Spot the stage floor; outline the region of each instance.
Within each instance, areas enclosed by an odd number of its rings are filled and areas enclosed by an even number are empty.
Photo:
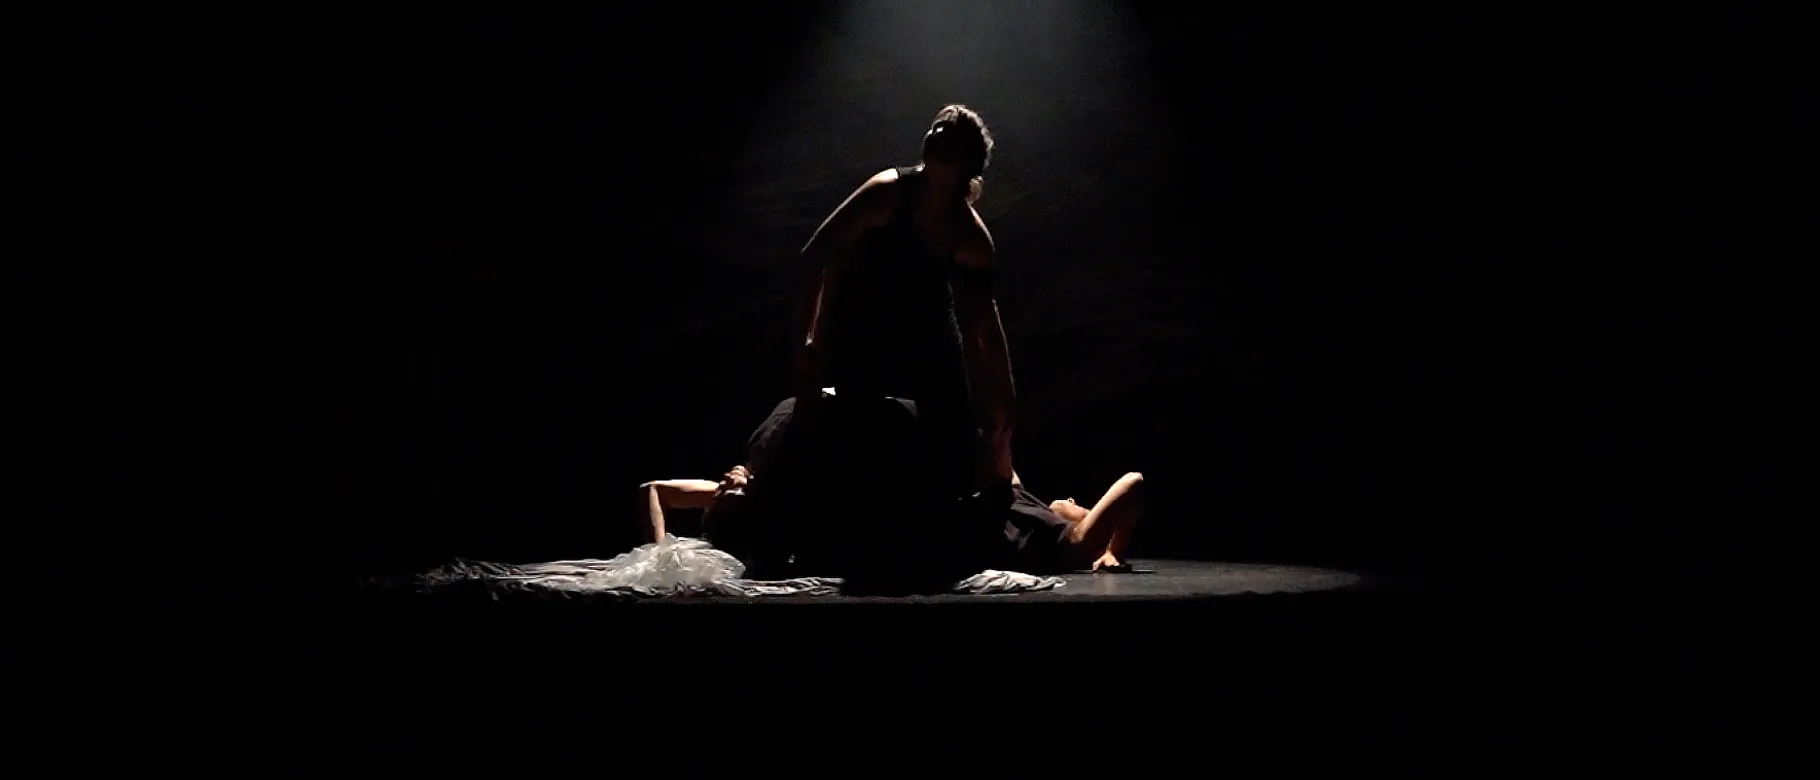
[[[1199,602],[1246,596],[1281,596],[1357,591],[1375,583],[1356,573],[1321,568],[1270,564],[1133,559],[1131,572],[1078,572],[1062,576],[1066,584],[1052,590],[985,595],[956,593],[911,596],[779,595],[747,597],[724,595],[660,596],[641,597],[493,587],[485,577],[426,588],[410,580],[395,580],[361,589],[365,599],[396,605],[452,601],[504,606],[516,603],[607,603],[655,607],[662,606],[828,604],[1000,604],[1140,602]]]
[[[999,603],[1187,602],[1238,596],[1259,596],[1321,593],[1360,588],[1368,583],[1362,575],[1336,570],[1301,566],[1152,559],[1131,559],[1132,573],[1098,573],[1080,572],[1064,575],[1067,584],[1054,590],[990,595],[945,594],[905,597],[792,596],[745,599],[753,603]],[[711,599],[650,599],[640,603],[691,603],[739,601],[723,597]]]
[[[1357,574],[1321,568],[1277,565],[1166,560],[1132,560],[1133,573],[1078,573],[1065,576],[1068,584],[1055,591],[1027,594],[1027,597],[1048,596],[1064,600],[1132,599],[1190,599],[1251,594],[1263,595],[1337,590],[1361,585],[1365,580]]]
[[[362,710],[378,734],[431,714],[490,726],[505,711],[564,717],[569,709],[604,709],[684,723],[711,713],[770,713],[787,705],[838,714],[843,722],[882,709],[966,714],[984,703],[992,715],[1116,708],[1110,719],[1142,732],[1170,722],[1148,702],[1190,705],[1194,729],[1292,731],[1298,736],[1420,734],[1424,740],[1524,733],[1532,714],[1583,694],[1582,682],[1593,673],[1602,685],[1631,684],[1623,701],[1650,702],[1649,712],[1670,712],[1659,696],[1687,697],[1678,683],[1692,671],[1689,641],[1664,642],[1649,609],[1597,609],[1558,600],[1487,601],[1406,580],[1303,566],[1137,559],[1132,574],[1070,574],[1063,589],[1035,593],[894,598],[832,596],[551,599],[465,587],[441,595],[394,588],[313,640],[328,650],[293,668],[332,671],[346,696],[385,702]],[[516,703],[485,708],[465,704],[477,689]],[[1584,710],[1590,726],[1611,723],[1610,712]]]

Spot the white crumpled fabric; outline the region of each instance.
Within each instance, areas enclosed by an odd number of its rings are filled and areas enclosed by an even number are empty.
[[[527,574],[511,578],[554,589],[590,592],[624,591],[644,595],[671,595],[713,591],[716,583],[738,579],[745,569],[744,564],[729,554],[714,548],[704,540],[666,534],[662,540],[641,546],[608,560],[588,559],[561,561],[519,567]]]
[[[717,595],[746,597],[792,595],[838,595],[841,581],[835,578],[803,578],[769,581],[743,579],[744,564],[729,554],[715,548],[705,540],[667,535],[661,541],[641,546],[609,560],[581,559],[520,566],[524,574],[504,578],[535,586],[570,592],[646,596]],[[956,584],[953,593],[994,594],[1051,590],[1064,585],[1064,579],[988,569]]]

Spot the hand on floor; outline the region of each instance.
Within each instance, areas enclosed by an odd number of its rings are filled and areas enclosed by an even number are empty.
[[[1095,572],[1126,572],[1130,570],[1129,564],[1122,562],[1110,552],[1106,552],[1092,563],[1091,569]]]

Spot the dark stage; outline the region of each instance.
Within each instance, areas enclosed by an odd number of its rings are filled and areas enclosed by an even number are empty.
[[[511,669],[661,690],[666,669],[692,669],[765,697],[821,689],[1037,696],[1162,721],[1173,706],[1235,724],[1260,700],[1286,729],[1306,720],[1495,737],[1516,734],[1458,714],[1475,711],[1504,724],[1539,705],[1582,727],[1694,663],[1689,643],[1650,644],[1705,607],[1664,551],[1683,540],[1664,525],[1639,535],[1642,496],[1676,496],[1699,479],[1653,493],[1626,483],[1664,478],[1648,461],[1686,410],[1618,396],[1644,360],[1629,346],[1648,321],[1607,316],[1610,303],[1650,297],[1611,258],[1646,254],[1633,242],[1698,245],[1650,219],[1702,231],[1686,182],[1633,201],[1603,195],[1578,161],[1542,192],[1507,189],[1523,228],[1492,231],[1491,166],[1540,154],[1528,136],[1490,142],[1470,132],[1488,94],[1475,84],[1473,17],[1462,9],[1361,5],[1307,12],[1268,4],[920,2],[375,8],[321,23],[321,195],[333,269],[334,351],[321,366],[335,457],[307,474],[335,491],[336,567],[351,627],[341,658],[353,668],[417,681]],[[835,207],[876,171],[915,163],[932,111],[954,101],[979,109],[997,139],[977,210],[992,237],[995,293],[1017,386],[1014,466],[1037,496],[1092,501],[1125,473],[1142,472],[1149,491],[1128,552],[1153,574],[1073,575],[1056,591],[997,596],[646,599],[542,598],[471,585],[416,593],[409,577],[456,560],[519,564],[621,554],[640,542],[642,482],[714,478],[747,457],[747,436],[790,389],[802,246]],[[1568,82],[1534,117],[1561,127],[1622,127],[1582,118],[1673,106],[1674,129],[1701,128],[1698,81],[1648,92],[1640,85],[1676,48],[1630,21],[1574,26],[1586,67],[1557,66]],[[1525,349],[1480,352],[1480,245],[1540,231],[1551,207],[1616,239],[1539,251],[1575,268],[1534,278],[1570,291],[1559,305],[1529,296],[1497,321]],[[1647,170],[1641,143],[1592,129],[1602,159]],[[1489,428],[1517,429],[1541,443],[1486,445]],[[1604,694],[1574,688],[1585,672],[1612,683]],[[1534,371],[1507,357],[1541,352]]]
[[[123,699],[140,708],[120,729],[185,760],[256,749],[181,716],[223,689],[238,701],[209,710],[241,729],[308,743],[259,756],[238,775],[372,776],[359,762],[300,772],[298,763],[378,751],[422,758],[507,745],[512,763],[473,761],[461,775],[559,771],[540,749],[566,724],[590,774],[686,774],[697,757],[727,757],[741,774],[802,774],[832,759],[867,777],[941,747],[1017,761],[1009,775],[1257,773],[1315,756],[1364,772],[1361,745],[1471,778],[1541,754],[1559,771],[1649,773],[1632,758],[1684,758],[1769,718],[1801,688],[1767,660],[1800,644],[1755,638],[1803,619],[1755,607],[1779,590],[1718,566],[1794,549],[1804,521],[1776,493],[1810,479],[1807,295],[1803,156],[1815,133],[1803,27],[1750,4],[1569,9],[1461,4],[982,0],[425,4],[37,9],[16,22],[21,231],[9,264],[11,363],[16,526],[78,538],[9,548],[67,571],[19,583],[74,604],[24,606],[22,680],[50,682],[50,720],[85,754],[149,760],[105,731]],[[1074,575],[1049,592],[914,597],[569,598],[468,583],[421,593],[412,577],[462,560],[511,566],[618,555],[642,543],[647,481],[716,478],[749,458],[748,437],[791,388],[805,243],[868,176],[917,162],[933,113],[956,101],[978,110],[997,139],[976,208],[993,244],[993,288],[1017,389],[1013,465],[1038,499],[1092,501],[1135,472],[1148,490],[1126,554],[1151,574]],[[775,762],[727,746],[763,732],[808,745]],[[850,735],[891,744],[853,760]],[[1063,773],[1028,769],[1041,755],[1069,762]],[[986,774],[968,757],[946,773]]]
[[[867,742],[930,729],[955,736],[927,749],[942,756],[963,748],[974,722],[1090,724],[1095,738],[1118,741],[1112,755],[1066,758],[1045,750],[1027,758],[1046,767],[1083,761],[1122,764],[1128,752],[1199,759],[1300,745],[1388,748],[1428,757],[1493,748],[1532,755],[1599,754],[1635,740],[1690,734],[1709,721],[1684,717],[1686,697],[1717,693],[1691,674],[1699,654],[1673,639],[1706,608],[1694,601],[1666,609],[1647,592],[1593,603],[1550,594],[1541,582],[1524,599],[1489,599],[1419,583],[1308,568],[1137,559],[1139,574],[1073,574],[1058,592],[991,596],[600,599],[451,590],[434,595],[375,589],[336,626],[342,645],[328,658],[352,696],[391,705],[354,716],[379,739],[409,733],[437,746],[553,727],[586,711],[632,723],[650,717],[715,723],[700,738],[716,745],[777,737],[815,723],[816,734]],[[453,697],[454,712],[404,723],[385,718]],[[535,725],[480,714],[515,710],[543,712]],[[971,762],[999,760],[991,749]]]
[[[1461,576],[1470,554],[1465,366],[1468,297],[1456,199],[1443,195],[1461,118],[1453,17],[1408,12],[1297,17],[1231,6],[1193,18],[1162,3],[794,3],[787,5],[600,6],[523,12],[381,11],[339,18],[325,29],[323,87],[330,128],[322,164],[340,283],[335,403],[344,577],[416,572],[452,559],[530,561],[617,554],[636,543],[636,485],[654,479],[716,476],[741,459],[745,437],[789,390],[790,325],[800,249],[821,220],[873,171],[914,162],[929,113],[953,100],[979,108],[998,140],[978,208],[998,250],[997,296],[1017,384],[1016,468],[1039,497],[1090,500],[1126,471],[1148,476],[1153,519],[1132,539],[1136,556],[1297,564],[1448,579]]]
[[[1063,588],[1033,593],[897,597],[803,596],[754,597],[694,596],[631,598],[487,588],[445,579],[432,588],[406,579],[366,583],[347,616],[363,628],[347,659],[353,673],[389,668],[408,676],[436,668],[455,669],[490,658],[503,668],[470,672],[493,686],[527,675],[568,675],[557,667],[533,671],[538,656],[586,646],[588,669],[635,668],[649,661],[667,669],[700,671],[718,686],[747,693],[787,684],[802,701],[840,697],[847,684],[922,696],[990,683],[995,695],[1116,705],[1127,696],[1197,684],[1182,664],[1233,663],[1253,675],[1296,658],[1330,655],[1318,676],[1327,679],[1403,642],[1381,642],[1340,652],[1332,645],[1369,615],[1383,629],[1414,625],[1412,615],[1433,606],[1419,587],[1317,568],[1137,559],[1132,574],[1068,574]],[[1106,679],[1105,685],[1076,690],[1051,683],[1079,674]],[[635,689],[654,681],[634,675],[619,683]],[[1313,684],[1305,669],[1291,686]],[[762,670],[742,678],[739,668]]]
[[[1087,603],[1113,601],[1188,602],[1230,597],[1267,596],[1348,591],[1385,591],[1391,583],[1368,580],[1352,573],[1310,567],[1183,561],[1151,561],[1132,559],[1130,572],[1109,573],[1077,572],[1061,576],[1065,583],[1054,589],[1022,593],[940,594],[896,597],[831,595],[737,596],[705,595],[627,597],[487,587],[483,577],[400,577],[369,580],[351,595],[352,603],[404,607],[465,603],[474,607],[562,603],[641,603],[646,610],[668,605],[766,607],[788,604],[967,604]]]

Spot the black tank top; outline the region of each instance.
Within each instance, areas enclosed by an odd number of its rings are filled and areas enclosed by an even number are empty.
[[[898,168],[898,198],[889,222],[864,234],[842,271],[837,300],[827,302],[828,332],[831,341],[829,377],[839,394],[880,395],[914,399],[945,406],[968,397],[961,331],[957,323],[954,298],[955,246],[929,247],[914,230],[912,211],[926,179],[916,168]]]

